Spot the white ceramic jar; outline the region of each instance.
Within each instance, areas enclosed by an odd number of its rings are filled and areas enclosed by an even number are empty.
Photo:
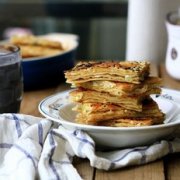
[[[148,60],[154,63],[158,64],[165,61],[166,56],[167,44],[167,37],[165,24],[164,22],[166,18],[167,13],[173,11],[177,10],[180,5],[180,0],[128,0],[128,16],[127,29],[127,33],[126,60]]]
[[[168,38],[168,43],[166,55],[166,68],[169,75],[176,79],[180,80],[180,13],[176,12],[172,12],[167,15],[167,19],[166,23]]]

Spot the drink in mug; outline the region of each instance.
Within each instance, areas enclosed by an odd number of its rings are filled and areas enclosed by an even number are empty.
[[[22,100],[23,84],[22,72],[21,65],[21,61],[20,50],[17,46],[11,45],[0,45],[0,113],[15,113],[19,112],[21,100]]]

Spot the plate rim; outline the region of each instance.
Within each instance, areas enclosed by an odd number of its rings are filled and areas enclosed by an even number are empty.
[[[164,124],[150,126],[132,127],[116,127],[98,126],[89,125],[79,124],[74,122],[70,122],[63,119],[59,119],[52,117],[45,112],[44,111],[42,107],[44,102],[45,102],[50,99],[55,98],[55,97],[69,92],[73,90],[71,89],[69,90],[67,90],[56,93],[45,98],[39,103],[38,108],[39,112],[44,116],[49,119],[49,120],[54,121],[63,125],[72,126],[70,127],[75,127],[76,129],[93,130],[97,130],[114,131],[129,131],[150,130],[162,128],[167,128],[175,126],[179,127],[177,126],[180,125],[180,121],[171,122]],[[166,88],[162,88],[162,90],[165,90],[172,91],[180,95],[180,92],[179,92],[175,90]],[[68,103],[64,104],[63,103],[62,107],[68,104]],[[174,101],[173,104],[176,104]],[[171,100],[165,99],[169,101]]]

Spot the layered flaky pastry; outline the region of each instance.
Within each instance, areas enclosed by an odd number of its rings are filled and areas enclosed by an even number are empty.
[[[134,118],[132,119],[142,118],[146,118],[157,119],[156,125],[157,124],[164,118],[164,115],[159,108],[156,102],[155,102],[150,98],[148,99],[144,100],[142,107],[142,112],[140,112],[132,110],[124,109],[123,107],[112,104],[94,103],[85,103],[77,104],[77,105],[73,110],[78,112],[77,116],[76,117],[76,121],[81,123],[83,122],[86,124],[96,124],[100,122],[101,121],[105,121],[115,119]]]
[[[137,96],[121,97],[113,96],[108,93],[103,93],[96,91],[86,90],[79,89],[72,91],[69,95],[70,99],[72,102],[87,103],[102,103],[106,104],[107,103],[112,104],[116,104],[123,107],[124,108],[136,111],[142,111],[142,100],[144,100],[146,96]]]
[[[135,61],[127,61],[117,62],[109,61],[101,62],[92,61],[88,62],[81,62],[77,64],[74,68],[70,70],[65,72],[65,76],[67,80],[68,81],[65,82],[74,84],[92,81],[102,80],[107,81],[130,82],[131,83],[140,84],[149,74],[150,64],[147,62],[143,61],[139,62]]]
[[[72,109],[77,112],[76,122],[84,124],[88,124],[101,126],[124,127],[147,126],[163,123],[165,115],[159,108],[157,104],[151,99],[150,94],[161,94],[161,89],[160,87],[161,83],[161,79],[157,77],[149,77],[149,62],[124,61],[126,62],[113,62],[109,61],[103,62],[91,62],[81,62],[77,64],[74,68],[70,70],[65,72],[65,76],[67,80],[67,82],[77,89],[72,91],[69,96],[71,101],[77,103],[77,106]]]
[[[132,127],[149,126],[158,124],[162,124],[164,119],[164,117],[152,118],[149,117],[145,118],[135,118],[137,119],[129,118],[114,119],[107,121],[102,121],[96,124],[96,125],[101,126],[119,127]]]
[[[50,56],[58,54],[62,51],[61,50],[49,48],[45,47],[37,46],[22,45],[20,46],[21,52],[21,56],[24,58],[37,57]]]
[[[26,35],[28,36],[14,36],[10,39],[11,43],[18,45],[36,46],[44,47],[49,48],[57,49],[62,50],[64,50],[63,44],[58,41],[54,41],[41,37],[39,37],[31,35]]]
[[[64,51],[65,49],[62,44],[61,42],[47,39],[46,38],[29,35],[25,36],[13,36],[10,40],[11,43],[19,46],[21,51],[21,54],[22,58],[39,57],[50,56],[58,54]]]
[[[81,83],[79,83],[73,84],[73,87],[78,87],[86,89],[93,90],[100,92],[106,92],[112,95],[117,96],[129,96],[140,95],[147,94],[145,95],[154,94],[160,94],[161,90],[160,86],[161,84],[161,79],[157,77],[148,77],[145,81],[140,84],[137,84],[113,81],[92,81]]]

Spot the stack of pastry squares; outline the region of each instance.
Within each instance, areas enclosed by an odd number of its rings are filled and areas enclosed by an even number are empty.
[[[70,100],[76,103],[76,106],[72,110],[77,111],[76,122],[86,124],[105,126],[120,127],[146,126],[163,123],[164,118],[164,114],[159,108],[156,102],[151,98],[150,94],[160,94],[161,90],[160,86],[161,82],[160,78],[154,77],[149,76],[150,70],[150,63],[145,61],[123,61],[119,62],[107,61],[101,62],[92,61],[88,62],[81,62],[77,64],[74,68],[65,72],[66,82],[70,84],[76,89],[70,92]]]

